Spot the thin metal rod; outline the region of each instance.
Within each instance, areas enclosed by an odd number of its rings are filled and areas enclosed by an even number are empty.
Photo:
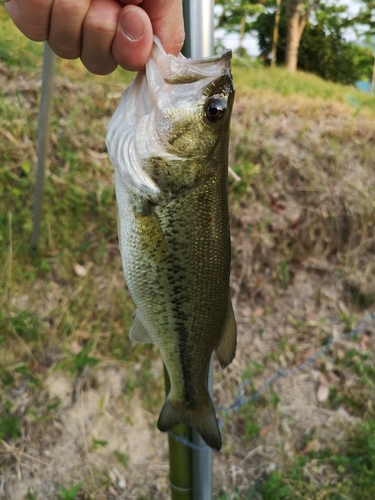
[[[213,56],[214,50],[214,0],[184,0],[183,5],[184,9],[185,29],[186,37],[183,49],[183,53],[186,57],[197,58]]]
[[[195,500],[195,496],[193,496],[193,465],[192,467],[193,455],[192,450],[184,444],[177,441],[172,437],[168,436],[169,448],[170,476],[170,482],[171,500]],[[177,436],[181,436],[190,441],[192,430],[190,426],[183,424],[181,424],[174,427],[171,432]],[[164,364],[164,377],[166,394],[168,395],[170,388],[170,379],[166,368]]]
[[[184,8],[186,40],[183,50],[183,54],[187,57],[197,58],[213,56],[214,50],[214,0],[184,0],[183,4]],[[192,450],[193,460],[193,482],[194,500],[212,500],[212,480],[213,454],[211,450],[196,430],[192,428],[192,442],[202,448]],[[213,363],[211,358],[209,371],[208,384],[209,391],[212,397],[213,391]]]
[[[40,231],[43,203],[46,165],[49,141],[50,121],[52,108],[55,68],[56,66],[56,56],[52,51],[46,41],[44,44],[44,53],[42,77],[41,99],[38,129],[38,141],[37,164],[34,208],[33,227],[31,241],[31,246],[33,252],[39,250]]]
[[[211,448],[207,446],[205,442],[198,432],[194,428],[192,431],[192,442],[202,448],[197,449],[193,449],[193,482],[194,500],[212,500],[212,479],[213,457],[213,453]],[[213,396],[213,361],[211,357],[208,380],[208,386],[211,397]]]

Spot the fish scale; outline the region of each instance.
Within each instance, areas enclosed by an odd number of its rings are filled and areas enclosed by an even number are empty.
[[[118,206],[120,247],[126,283],[137,307],[130,335],[133,340],[155,343],[161,354],[171,380],[171,389],[161,411],[158,423],[159,430],[165,431],[180,423],[186,423],[196,428],[211,447],[220,450],[221,440],[214,409],[207,387],[208,372],[211,356],[215,350],[222,367],[228,366],[236,353],[236,329],[229,291],[230,243],[227,192],[227,168],[229,124],[234,92],[230,76],[230,54],[226,52],[215,58],[203,60],[190,60],[167,55],[156,39],[151,58],[146,67],[146,73],[139,75],[125,95],[108,128],[107,143],[110,158],[115,167],[115,181]],[[140,125],[131,123],[131,109],[147,87],[148,93],[133,115],[138,116]],[[207,110],[209,103],[214,112],[211,116]]]

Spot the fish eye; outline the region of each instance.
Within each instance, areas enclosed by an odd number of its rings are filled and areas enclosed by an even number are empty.
[[[206,102],[205,109],[205,117],[211,122],[215,122],[219,121],[222,116],[224,115],[225,109],[226,108],[225,104],[222,100],[218,99],[213,99],[215,100],[210,100]]]

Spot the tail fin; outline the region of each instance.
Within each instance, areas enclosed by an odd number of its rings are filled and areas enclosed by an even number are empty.
[[[169,430],[175,426],[182,423],[190,425],[195,428],[210,447],[219,451],[222,445],[221,436],[215,414],[215,410],[212,401],[208,396],[208,403],[197,408],[189,408],[181,402],[173,402],[168,396],[165,401],[160,414],[157,426],[160,431],[164,432]]]

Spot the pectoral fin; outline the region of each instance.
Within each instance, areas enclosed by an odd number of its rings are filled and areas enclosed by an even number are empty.
[[[230,364],[233,360],[235,356],[237,341],[237,332],[236,323],[234,315],[233,308],[230,297],[228,295],[228,300],[227,311],[222,334],[220,338],[219,343],[215,350],[216,355],[219,361],[222,368],[224,368]]]
[[[144,325],[138,311],[135,310],[133,322],[129,334],[130,339],[136,342],[141,343],[154,343],[148,331]]]
[[[135,206],[135,212],[138,230],[138,235],[144,254],[154,261],[160,262],[165,259],[168,253],[166,242],[158,219],[153,209],[149,207],[145,202],[140,208]]]

